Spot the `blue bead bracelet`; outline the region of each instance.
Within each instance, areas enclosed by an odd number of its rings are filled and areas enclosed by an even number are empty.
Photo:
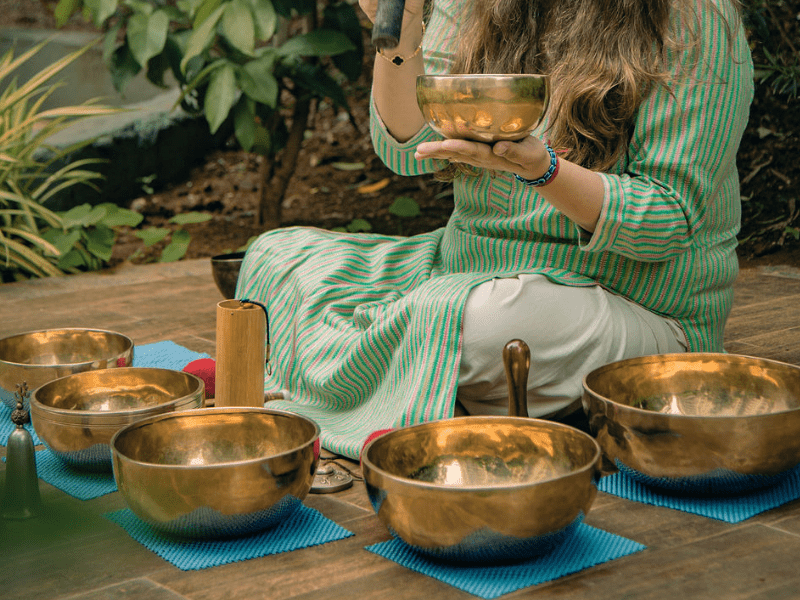
[[[516,180],[527,185],[534,187],[542,186],[550,182],[557,172],[558,168],[558,158],[554,150],[549,145],[545,144],[545,148],[550,156],[550,166],[544,175],[537,179],[531,180],[525,178],[515,173],[514,176]]]

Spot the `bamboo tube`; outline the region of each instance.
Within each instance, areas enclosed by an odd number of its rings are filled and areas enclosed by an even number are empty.
[[[258,305],[237,300],[226,300],[217,303],[216,343],[215,406],[237,406],[260,407],[264,405],[264,385],[266,356],[265,339],[266,320],[264,312]]]

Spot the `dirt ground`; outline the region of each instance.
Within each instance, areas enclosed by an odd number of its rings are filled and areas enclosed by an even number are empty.
[[[368,104],[371,58],[368,51],[362,75],[347,91],[353,121],[328,107],[320,106],[299,157],[297,169],[283,201],[281,226],[312,225],[324,228],[342,227],[359,218],[369,222],[372,231],[394,234],[413,234],[444,225],[452,206],[451,188],[427,176],[410,178],[393,175],[372,151],[368,129]],[[738,158],[743,200],[743,223],[739,251],[742,264],[800,264],[800,211],[797,200],[800,176],[800,100],[774,96],[769,86],[759,86]],[[197,164],[186,181],[175,183],[134,200],[130,206],[144,215],[143,227],[177,226],[165,223],[173,215],[190,211],[208,212],[214,218],[204,223],[180,226],[193,236],[186,258],[202,258],[238,249],[264,229],[254,223],[259,191],[258,166],[261,158],[232,146],[212,153],[203,164]],[[0,26],[53,27],[52,3],[43,0],[0,0]],[[148,250],[130,231],[121,231],[111,263],[155,261],[160,246]],[[789,40],[800,40],[800,0],[783,0],[771,5]],[[412,197],[421,207],[420,215],[410,220],[394,216],[386,209],[400,196]],[[70,28],[86,28],[74,18]],[[755,63],[764,59],[755,51]]]

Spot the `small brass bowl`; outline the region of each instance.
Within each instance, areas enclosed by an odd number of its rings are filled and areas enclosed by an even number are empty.
[[[743,493],[774,484],[800,463],[800,368],[772,360],[720,353],[687,353],[656,355],[619,361],[597,368],[584,378],[583,406],[590,420],[590,426],[604,452],[621,470],[643,483],[673,493],[699,495],[719,495]]]
[[[447,138],[466,139],[489,143],[504,140],[516,141],[528,136],[540,122],[547,108],[549,97],[548,79],[545,75],[531,74],[509,75],[492,75],[484,74],[466,75],[453,74],[449,75],[419,75],[416,82],[416,97],[424,118],[435,131]]]
[[[242,263],[245,255],[245,251],[236,252],[217,255],[211,258],[212,272],[215,283],[225,299],[235,299],[235,295],[238,278]]]
[[[45,383],[75,373],[108,368],[129,367],[133,362],[134,344],[130,338],[119,333],[95,329],[77,328],[66,328],[26,332],[0,339],[0,398],[10,409],[16,406],[16,386],[25,381],[30,392]],[[26,400],[25,409],[29,408]]]
[[[427,423],[389,432],[368,443],[362,453],[362,468],[370,501],[379,518],[393,535],[423,554],[446,561],[468,563],[513,561],[545,553],[564,541],[588,512],[595,498],[601,452],[594,438],[574,428],[549,421],[516,417],[461,417]]]
[[[204,405],[204,383],[199,377],[185,372],[166,369],[129,367],[78,373],[49,382],[36,389],[31,396],[31,419],[34,429],[43,442],[63,463],[82,470],[111,472],[111,466],[110,438],[122,427],[143,418],[168,412],[199,408]]]
[[[227,407],[187,411],[148,418],[121,429],[111,441],[114,473],[119,490],[133,513],[160,532],[174,536],[196,538],[224,538],[245,535],[269,528],[286,519],[300,504],[310,490],[318,462],[317,442],[320,430],[316,423],[300,415],[264,408]]]

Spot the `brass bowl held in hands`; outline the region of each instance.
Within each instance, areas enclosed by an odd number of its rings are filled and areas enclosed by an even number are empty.
[[[317,466],[319,427],[310,419],[291,413],[263,408],[228,407],[186,411],[148,418],[121,429],[112,440],[113,469],[119,491],[134,514],[160,532],[181,537],[202,538],[223,538],[250,534],[276,525],[292,514],[309,492]]]
[[[685,353],[647,356],[614,362],[594,370],[584,378],[583,406],[589,418],[591,428],[606,455],[622,470],[641,482],[665,491],[698,495],[720,495],[746,492],[776,483],[800,462],[800,368],[772,360],[720,353]]]
[[[25,382],[30,392],[45,383],[75,373],[102,369],[131,366],[133,360],[134,344],[130,338],[119,333],[97,329],[79,328],[65,328],[25,332],[0,339],[0,399],[12,410],[16,405],[17,386]],[[29,405],[26,399],[25,408]]]
[[[35,431],[45,445],[66,465],[86,470],[111,472],[110,440],[118,429],[140,419],[168,412],[199,408],[204,405],[205,396],[203,380],[193,374],[166,369],[129,367],[78,373],[49,382],[36,389],[31,396],[31,420]]]
[[[239,274],[245,254],[245,251],[240,251],[212,256],[211,261],[213,278],[219,290],[225,299],[235,299],[236,288]]]
[[[548,78],[538,74],[500,74],[496,75],[480,74],[452,74],[448,75],[419,75],[416,84],[416,97],[424,118],[435,131],[447,138],[466,139],[489,143],[504,140],[516,141],[528,136],[539,123],[547,108],[549,97]]]
[[[547,552],[564,541],[589,511],[595,497],[601,451],[593,438],[577,429],[555,422],[518,417],[470,416],[432,422],[391,431],[369,442],[362,453],[362,468],[370,501],[377,515],[392,534],[416,550],[431,557],[454,562],[502,562],[526,558]]]

